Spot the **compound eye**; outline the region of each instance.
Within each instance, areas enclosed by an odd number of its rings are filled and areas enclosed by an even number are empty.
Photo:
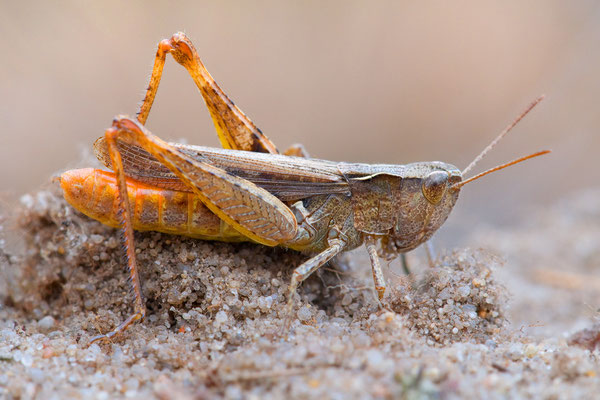
[[[445,193],[447,188],[448,174],[443,171],[432,171],[424,180],[422,186],[422,192],[424,196],[430,203],[435,204],[439,203],[443,197]]]

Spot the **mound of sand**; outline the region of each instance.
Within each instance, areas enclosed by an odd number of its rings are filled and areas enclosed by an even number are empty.
[[[440,258],[432,270],[416,259],[415,273],[407,278],[393,267],[386,270],[389,288],[382,307],[375,299],[367,256],[355,251],[311,277],[299,288],[290,331],[284,329],[286,293],[291,271],[307,257],[285,249],[272,249],[251,244],[231,244],[199,241],[156,233],[136,233],[137,250],[148,317],[112,342],[86,345],[91,337],[112,329],[132,312],[132,301],[118,233],[72,210],[54,189],[23,197],[16,228],[4,220],[0,257],[0,398],[113,398],[119,396],[153,398],[446,398],[591,397],[599,391],[598,327],[592,326],[593,308],[600,301],[596,272],[600,259],[600,193],[585,193],[591,201],[570,200],[535,218],[531,227],[509,232],[493,230],[479,231],[472,241],[493,250],[457,250]],[[568,338],[570,333],[587,326],[587,330]],[[505,264],[496,254],[508,255]]]

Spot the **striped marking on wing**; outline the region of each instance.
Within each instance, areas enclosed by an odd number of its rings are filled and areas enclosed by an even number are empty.
[[[276,245],[292,239],[296,233],[297,223],[291,210],[277,198],[265,190],[242,178],[232,175],[221,169],[206,163],[196,161],[174,149],[164,149],[163,157],[178,173],[177,175],[190,186],[212,211],[243,234],[254,240],[267,245]]]

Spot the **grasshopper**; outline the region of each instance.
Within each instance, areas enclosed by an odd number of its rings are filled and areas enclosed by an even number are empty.
[[[535,101],[462,172],[454,166],[443,162],[421,162],[404,165],[346,163],[308,158],[304,148],[296,144],[281,155],[276,147],[226,95],[205,68],[190,40],[181,32],[159,43],[149,84],[136,118],[118,116],[94,145],[95,155],[111,172],[89,168],[64,172],[60,179],[65,198],[77,210],[109,226],[122,228],[128,267],[135,299],[134,313],[112,331],[93,338],[90,343],[111,338],[123,332],[133,323],[144,319],[146,312],[134,249],[134,230],[151,230],[209,240],[232,241],[250,241],[269,246],[282,246],[314,255],[293,271],[287,305],[288,317],[293,309],[293,297],[299,284],[312,273],[342,251],[350,250],[365,244],[370,258],[375,289],[381,301],[386,288],[379,257],[389,259],[415,248],[429,239],[448,217],[463,185],[491,172],[548,152],[542,151],[499,166],[463,181],[463,177],[541,98]],[[144,126],[157,92],[167,53],[187,70],[202,94],[213,121],[223,149],[168,143],[155,136]]]

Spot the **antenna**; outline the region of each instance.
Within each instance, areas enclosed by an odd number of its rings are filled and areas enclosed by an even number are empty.
[[[550,153],[552,150],[543,150],[514,160],[509,162],[492,168],[474,176],[466,180],[452,185],[449,189],[457,189],[473,181],[493,172],[500,170],[513,165],[535,157]]]
[[[514,121],[510,124],[488,145],[461,173],[463,176],[469,171],[497,144],[507,133],[511,131],[513,127],[519,123],[529,112],[543,100],[545,96],[541,95],[528,106]],[[524,158],[521,162],[528,158]]]

